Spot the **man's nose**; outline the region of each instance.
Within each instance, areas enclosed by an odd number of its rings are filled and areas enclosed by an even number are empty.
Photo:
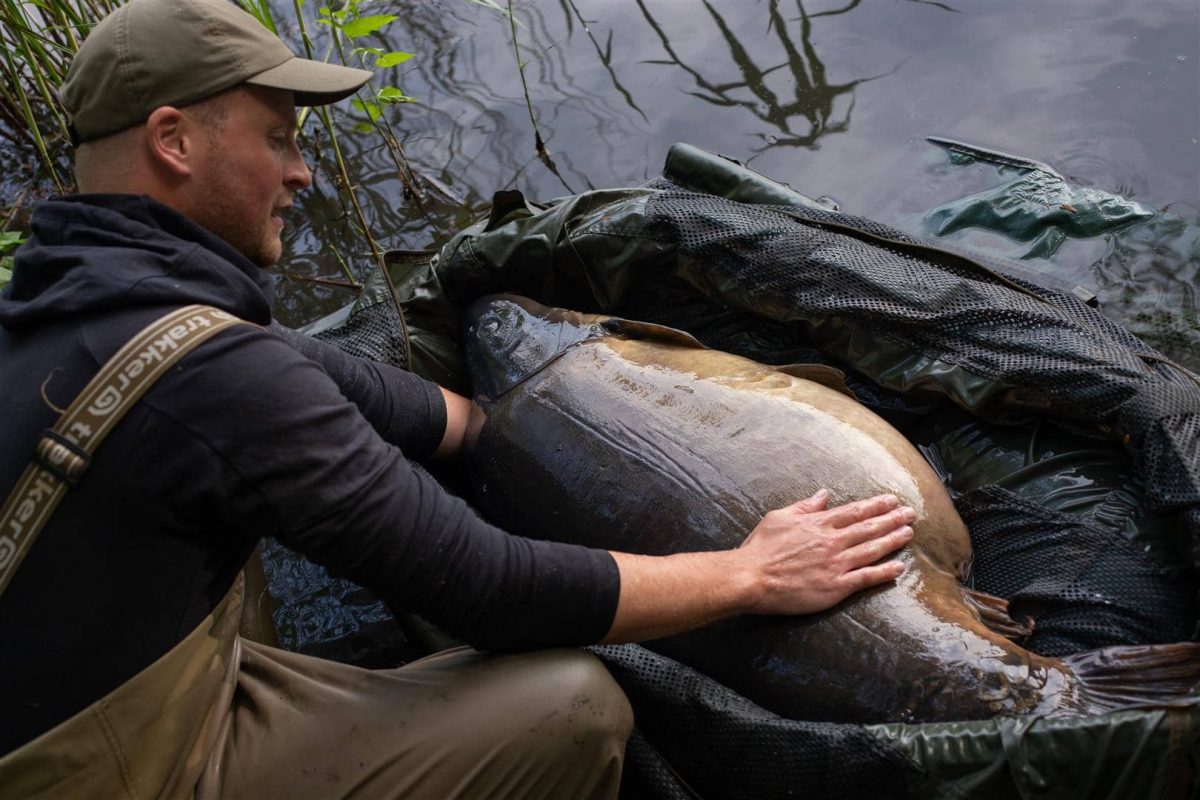
[[[285,168],[284,179],[285,185],[293,191],[303,190],[312,184],[312,175],[296,143],[292,141],[288,161]]]

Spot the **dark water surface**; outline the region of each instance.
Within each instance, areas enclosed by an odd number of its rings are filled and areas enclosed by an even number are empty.
[[[1019,0],[1003,2],[735,0],[730,2],[574,0],[515,4],[531,100],[557,171],[538,160],[505,16],[464,0],[385,4],[401,18],[376,45],[417,53],[389,76],[419,102],[386,110],[417,178],[423,203],[406,198],[393,160],[374,134],[345,140],[375,235],[389,248],[433,248],[480,213],[497,189],[517,188],[536,200],[603,187],[634,185],[660,174],[667,147],[680,140],[728,155],[811,196],[831,195],[844,209],[928,236],[922,217],[935,207],[1013,178],[989,163],[958,166],[923,137],[936,133],[1045,161],[1074,184],[1114,193],[1164,213],[1151,224],[1068,243],[1048,258],[1026,260],[1022,269],[1064,289],[1080,284],[1099,295],[1105,311],[1170,354],[1195,366],[1198,334],[1196,288],[1200,263],[1200,6],[1193,0]],[[349,251],[333,186],[324,176],[290,222],[291,273],[338,277],[336,246],[360,273],[369,261]],[[279,314],[296,323],[346,300],[346,292],[283,280]],[[1016,256],[1024,248],[994,233],[961,235],[965,243]]]
[[[846,210],[929,237],[931,210],[1014,179],[1017,174],[983,162],[957,164],[924,137],[934,133],[1049,163],[1072,184],[1127,198],[1159,214],[1146,222],[1067,242],[1018,264],[1020,274],[1060,288],[1084,287],[1098,295],[1105,312],[1177,360],[1200,368],[1200,329],[1196,293],[1200,270],[1200,4],[1195,0],[725,0],[518,0],[514,4],[532,104],[556,170],[537,158],[506,16],[469,0],[383,0],[363,6],[363,14],[393,13],[400,19],[361,44],[412,51],[416,57],[380,76],[417,100],[384,111],[414,173],[419,201],[406,191],[395,160],[377,134],[351,134],[357,113],[344,102],[334,110],[368,222],[383,248],[434,248],[482,213],[495,190],[515,188],[540,201],[593,188],[635,185],[660,174],[667,147],[680,140],[736,158],[808,195],[833,197]],[[280,278],[278,313],[286,322],[301,323],[348,302],[353,292],[324,282],[345,280],[342,262],[360,280],[372,263],[349,227],[330,170],[331,149],[314,115],[305,124],[306,148],[318,178],[288,222],[288,253]],[[0,123],[0,204],[24,206],[53,188],[34,181],[37,159],[28,145],[13,142]],[[969,230],[952,234],[955,242],[1018,258],[1035,249],[994,232]],[[274,0],[285,35],[298,45],[291,1]],[[303,8],[319,53],[328,42],[311,2]]]

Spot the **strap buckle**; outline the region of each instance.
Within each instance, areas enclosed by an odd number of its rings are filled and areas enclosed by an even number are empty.
[[[33,461],[56,477],[72,487],[77,486],[84,473],[90,465],[91,457],[87,451],[52,429],[45,429],[35,448]]]

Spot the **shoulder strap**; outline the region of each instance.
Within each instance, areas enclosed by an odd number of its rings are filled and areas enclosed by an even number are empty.
[[[75,486],[90,463],[91,455],[119,420],[150,387],[190,350],[225,328],[245,321],[218,309],[201,305],[191,305],[166,314],[139,332],[102,366],[52,428],[46,430],[36,445],[34,456],[0,510],[0,596],[3,592],[69,486]]]

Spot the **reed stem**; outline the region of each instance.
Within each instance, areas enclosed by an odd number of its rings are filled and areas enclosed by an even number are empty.
[[[511,35],[514,52],[529,116],[535,135],[535,147],[537,156],[542,159],[548,159],[549,155],[539,130],[533,110],[525,74],[525,65],[522,61],[518,41],[516,23],[512,7],[512,0],[507,0],[507,8],[511,31]]]

